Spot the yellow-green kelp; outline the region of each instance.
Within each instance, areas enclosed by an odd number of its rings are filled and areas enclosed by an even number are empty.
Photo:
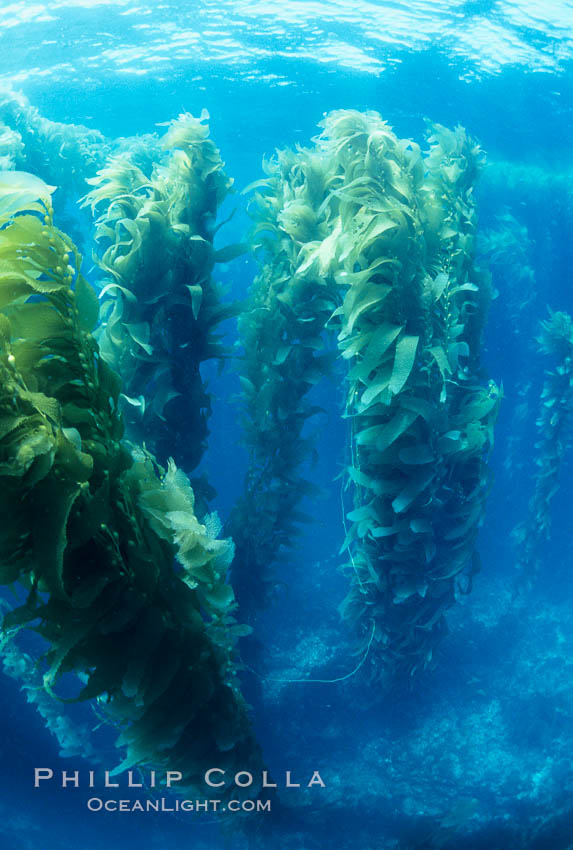
[[[432,663],[437,642],[445,630],[444,612],[454,600],[457,577],[467,568],[476,569],[475,540],[483,512],[488,478],[486,464],[499,397],[497,386],[485,383],[479,368],[480,335],[490,296],[488,279],[474,265],[475,215],[472,191],[482,158],[479,148],[460,127],[452,131],[438,125],[430,127],[427,156],[415,143],[398,139],[378,114],[341,110],[326,117],[314,149],[280,154],[262,187],[261,228],[272,233],[265,243],[266,265],[260,277],[277,316],[300,310],[314,331],[311,349],[321,350],[320,330],[330,304],[338,304],[327,324],[338,332],[338,349],[349,367],[346,413],[351,424],[351,460],[347,475],[354,486],[355,506],[348,516],[351,526],[344,545],[350,556],[351,588],[342,610],[372,644],[371,655],[377,670],[414,672]],[[290,343],[260,367],[261,389],[248,374],[247,397],[281,381],[278,366],[289,354]],[[265,429],[269,405],[250,403],[254,434]],[[286,394],[276,428],[292,413]],[[272,442],[266,462],[273,465]],[[292,370],[304,382],[304,371]],[[288,469],[280,476],[288,483]]]
[[[206,112],[199,120],[186,113],[171,123],[159,144],[160,160],[149,159],[145,172],[140,149],[133,139],[134,150],[111,157],[90,183],[93,187],[84,201],[98,214],[96,235],[101,250],[96,259],[105,276],[101,296],[103,300],[103,328],[98,337],[104,359],[122,374],[126,417],[133,436],[149,445],[163,463],[171,454],[188,473],[196,467],[205,448],[210,401],[201,379],[200,364],[210,358],[222,358],[225,353],[216,332],[217,324],[237,311],[235,305],[222,303],[219,289],[211,275],[215,262],[228,260],[234,249],[216,252],[213,247],[217,209],[233,183],[226,175],[219,152],[209,137]]]
[[[98,299],[80,273],[80,257],[70,239],[53,225],[51,188],[27,173],[0,173],[0,480],[0,582],[5,585],[20,585],[27,599],[3,618],[3,633],[14,636],[21,627],[33,628],[47,643],[40,663],[45,690],[55,693],[63,673],[81,673],[76,700],[95,699],[123,731],[117,743],[128,750],[120,767],[146,764],[181,771],[185,786],[200,787],[205,767],[258,770],[261,762],[236,680],[232,646],[241,629],[233,622],[234,598],[225,576],[232,553],[232,543],[215,538],[193,513],[193,493],[185,476],[170,462],[167,471],[160,469],[150,454],[123,443],[118,403],[120,377],[103,361],[92,333],[98,319]]]
[[[546,370],[541,397],[541,404],[536,424],[538,435],[536,444],[534,490],[530,500],[527,519],[515,528],[513,534],[514,542],[518,547],[517,566],[520,572],[517,580],[521,586],[530,585],[536,576],[542,545],[549,539],[551,528],[551,503],[559,489],[561,465],[571,442],[571,421],[573,413],[573,322],[569,314],[559,311],[550,313],[549,319],[540,322],[540,332],[537,340],[540,353],[552,357],[557,364],[553,369]]]

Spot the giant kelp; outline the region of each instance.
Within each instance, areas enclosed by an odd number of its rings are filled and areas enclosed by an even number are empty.
[[[44,688],[42,673],[32,655],[22,650],[7,634],[0,643],[2,655],[2,672],[14,680],[25,695],[27,702],[33,705],[44,721],[46,728],[57,741],[60,747],[59,754],[61,758],[80,757],[94,763],[101,763],[93,739],[93,729],[91,724],[74,720],[67,716],[61,701]],[[7,602],[5,608],[9,609]]]
[[[235,305],[222,303],[219,290],[211,274],[215,262],[230,258],[232,251],[216,252],[213,247],[217,209],[233,183],[226,175],[219,152],[210,138],[205,113],[199,120],[186,113],[173,122],[155,148],[156,156],[143,161],[140,145],[126,143],[124,152],[111,157],[90,183],[93,187],[84,201],[98,214],[96,236],[100,248],[96,259],[105,275],[103,282],[104,324],[99,339],[103,357],[123,375],[127,418],[132,434],[152,447],[162,461],[171,455],[189,472],[196,467],[205,448],[210,401],[199,370],[205,360],[225,356],[216,331],[218,324],[236,311]]]
[[[474,266],[475,211],[471,194],[480,162],[480,148],[458,127],[454,132],[438,125],[429,127],[429,152],[423,160],[416,145],[400,141],[379,119],[335,114],[327,120],[324,134],[352,180],[353,191],[343,191],[341,241],[343,264],[341,283],[348,287],[341,310],[340,345],[351,366],[347,409],[352,421],[353,461],[348,473],[356,485],[355,507],[349,516],[353,525],[347,541],[351,554],[352,588],[343,608],[346,616],[359,619],[366,634],[372,623],[385,665],[411,673],[432,663],[436,645],[445,628],[444,611],[454,602],[457,577],[468,567],[475,569],[475,540],[483,512],[488,479],[485,460],[493,438],[492,430],[499,394],[493,382],[484,387],[479,368],[480,334],[489,298],[489,281]],[[368,186],[367,196],[355,186]]]
[[[522,218],[506,209],[496,216],[494,226],[479,232],[477,241],[479,258],[484,260],[492,276],[492,286],[499,295],[499,306],[502,310],[504,327],[509,327],[510,333],[505,337],[504,353],[509,360],[515,358],[521,360],[521,374],[511,382],[516,398],[513,408],[511,426],[506,430],[503,451],[504,474],[509,484],[524,467],[526,459],[521,446],[521,427],[527,416],[531,405],[532,379],[530,365],[535,354],[533,338],[538,321],[539,309],[537,298],[539,287],[533,267],[533,242]],[[524,340],[527,348],[523,348]]]
[[[30,175],[7,171],[0,175],[0,506],[3,522],[0,538],[0,581],[23,589],[26,600],[3,618],[4,632],[13,634],[23,627],[33,628],[45,641],[45,651],[39,662],[45,690],[54,694],[64,673],[83,674],[75,700],[98,699],[105,712],[123,728],[118,744],[128,749],[122,765],[149,764],[181,771],[188,786],[199,785],[203,769],[213,764],[234,769],[260,765],[236,679],[232,644],[241,630],[233,621],[234,599],[225,577],[233,547],[195,519],[193,493],[185,476],[171,462],[165,472],[147,452],[124,443],[118,404],[121,380],[102,358],[92,333],[98,318],[98,299],[80,272],[81,259],[72,241],[52,224],[51,188]]]
[[[477,272],[474,262],[475,214],[472,192],[481,159],[479,148],[459,127],[454,132],[437,125],[429,130],[430,152],[424,157],[416,144],[399,140],[377,114],[338,110],[326,118],[315,149],[280,154],[271,169],[271,177],[261,184],[260,228],[270,234],[264,245],[265,264],[254,293],[263,292],[265,302],[253,303],[250,316],[242,320],[248,330],[269,315],[280,332],[271,341],[274,357],[260,358],[261,349],[246,347],[245,391],[258,453],[257,467],[273,469],[279,455],[281,424],[296,415],[310,380],[321,376],[308,359],[301,370],[294,358],[282,375],[280,367],[295,345],[304,345],[300,321],[313,323],[309,348],[321,351],[325,311],[338,303],[327,324],[337,330],[339,352],[349,367],[346,412],[351,424],[351,461],[347,472],[355,492],[355,507],[348,515],[352,524],[343,548],[350,550],[351,590],[343,606],[344,615],[358,624],[366,637],[374,635],[378,667],[414,671],[431,663],[436,643],[445,628],[444,612],[454,599],[457,577],[475,561],[474,546],[487,488],[486,457],[492,442],[492,426],[498,404],[498,389],[491,383],[485,386],[479,369],[480,334],[490,295],[488,279]],[[275,533],[290,516],[276,512],[272,479],[265,491],[270,495],[269,527]],[[273,422],[268,401],[295,379],[296,387],[283,396]],[[292,485],[297,462],[279,470],[285,489]],[[300,427],[283,430],[286,445],[300,445]],[[281,329],[290,323],[294,329],[287,337]]]
[[[268,566],[279,563],[281,555],[292,551],[298,524],[306,519],[299,508],[303,497],[317,495],[317,486],[303,477],[302,470],[312,456],[315,441],[308,425],[321,410],[308,396],[311,390],[329,370],[333,358],[322,333],[337,303],[336,287],[324,275],[299,273],[300,251],[312,240],[326,238],[329,232],[329,210],[319,211],[331,178],[327,163],[320,154],[308,150],[297,154],[287,150],[265,165],[267,177],[253,185],[252,214],[257,224],[252,235],[262,259],[262,268],[252,284],[238,326],[243,351],[239,367],[243,407],[243,438],[250,455],[243,496],[234,510],[228,526],[238,549],[232,578],[242,605],[253,611],[267,600],[276,577]]]
[[[517,333],[521,318],[528,318],[523,315],[529,313],[537,291],[532,261],[533,245],[526,225],[508,210],[496,215],[495,225],[479,235],[478,242],[479,254],[485,258],[493,281],[499,281],[502,288],[500,294],[504,303],[504,312],[511,319],[513,332]]]
[[[560,476],[563,460],[571,443],[571,423],[573,411],[573,322],[569,314],[559,311],[550,313],[550,317],[540,323],[540,330],[537,340],[539,352],[554,359],[554,367],[545,371],[539,411],[536,424],[538,438],[535,444],[535,457],[534,490],[529,502],[527,519],[513,530],[513,538],[518,547],[517,566],[519,570],[518,582],[522,586],[531,584],[537,575],[542,546],[550,538],[551,524],[551,504],[560,487]]]
[[[85,178],[94,174],[103,163],[109,150],[109,143],[100,132],[84,126],[53,121],[43,116],[37,108],[31,105],[25,95],[12,89],[2,88],[0,92],[0,121],[10,133],[17,145],[12,149],[16,152],[15,166],[37,175],[61,187],[64,193],[72,192],[76,197],[85,190]],[[0,135],[0,145],[3,139]]]
[[[573,260],[573,250],[570,239],[563,239],[563,232],[570,232],[573,227],[573,206],[571,190],[572,173],[569,164],[552,161],[547,165],[536,159],[529,162],[517,160],[489,160],[479,182],[478,199],[482,224],[486,224],[497,216],[501,208],[518,222],[518,227],[512,226],[506,214],[504,226],[504,252],[509,263],[505,263],[504,276],[508,282],[498,287],[501,297],[508,301],[512,314],[512,330],[517,325],[514,316],[518,318],[521,333],[532,339],[535,334],[535,325],[544,305],[534,303],[535,293],[543,293],[548,303],[558,302],[561,296],[559,285],[562,278],[562,269],[570,266]],[[535,270],[535,284],[528,271],[532,266]],[[494,251],[492,272],[496,272],[496,255]],[[543,263],[534,262],[535,257],[543,257]],[[527,221],[527,232],[523,233],[523,224]],[[518,290],[520,275],[523,292]],[[516,244],[513,237],[522,242],[521,247]],[[530,327],[524,328],[524,319],[528,321]],[[507,255],[506,248],[510,248],[511,255]],[[509,233],[507,223],[514,233]],[[514,264],[514,259],[521,264]]]

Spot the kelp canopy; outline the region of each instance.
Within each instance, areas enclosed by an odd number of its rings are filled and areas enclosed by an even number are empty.
[[[148,764],[181,771],[188,786],[199,786],[206,765],[258,771],[261,759],[250,730],[245,707],[237,686],[232,646],[241,629],[233,622],[234,598],[224,576],[233,553],[230,541],[215,539],[194,515],[194,496],[186,477],[170,462],[167,471],[160,469],[150,453],[124,443],[118,405],[120,378],[104,361],[92,333],[98,320],[98,299],[80,273],[81,259],[71,240],[52,223],[51,188],[37,178],[18,172],[1,172],[0,177],[0,513],[0,583],[17,584],[26,591],[26,602],[5,616],[3,630],[10,634],[27,625],[45,639],[46,651],[41,660],[44,688],[51,693],[65,672],[83,674],[77,700],[96,699],[123,729],[117,744],[128,749],[121,766]]]
[[[247,552],[246,570],[265,569],[269,541],[282,540],[296,516],[296,474],[306,448],[301,436],[301,422],[313,413],[304,396],[321,375],[325,325],[336,331],[339,353],[349,366],[346,411],[351,430],[348,477],[354,488],[354,509],[347,515],[352,524],[344,546],[350,553],[351,589],[342,609],[345,617],[357,623],[365,639],[374,637],[372,660],[378,674],[385,670],[413,672],[432,663],[437,642],[445,630],[444,612],[454,600],[457,577],[469,566],[476,570],[475,541],[484,508],[488,477],[486,464],[500,392],[492,382],[485,385],[479,365],[480,335],[490,296],[488,279],[474,265],[475,213],[472,191],[482,158],[479,148],[459,127],[454,132],[438,125],[429,128],[429,151],[424,157],[416,143],[400,140],[377,114],[341,110],[328,115],[313,149],[281,152],[266,167],[268,178],[257,183],[254,204],[263,265],[241,326],[245,346],[243,383],[252,461],[248,479],[260,485],[247,491],[245,514],[258,503],[259,535],[267,529],[254,554]]]

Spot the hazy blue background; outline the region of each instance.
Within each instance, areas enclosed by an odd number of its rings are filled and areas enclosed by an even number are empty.
[[[268,761],[274,771],[321,769],[329,788],[311,794],[274,822],[259,846],[303,848],[564,848],[573,847],[573,770],[570,759],[573,728],[571,578],[571,465],[564,456],[561,489],[553,503],[553,532],[539,581],[528,595],[512,599],[515,553],[509,533],[525,517],[532,484],[536,414],[545,364],[532,339],[548,307],[572,311],[573,5],[565,0],[414,0],[338,2],[333,0],[142,2],[131,0],[54,0],[50,2],[0,2],[0,82],[20,90],[51,120],[86,124],[112,137],[150,131],[183,111],[209,110],[211,131],[239,191],[225,205],[239,212],[220,234],[221,244],[242,237],[248,225],[242,188],[261,175],[261,159],[278,147],[309,142],[323,113],[334,108],[376,109],[401,136],[422,140],[426,118],[451,126],[462,123],[480,142],[489,160],[478,192],[482,235],[501,227],[499,217],[509,213],[522,228],[520,261],[504,256],[493,269],[497,291],[484,341],[484,368],[505,390],[493,461],[495,480],[480,541],[483,568],[472,593],[453,613],[438,672],[420,679],[412,691],[380,695],[358,676],[340,685],[261,683],[246,673],[245,684]],[[58,759],[58,745],[12,679],[1,677],[0,850],[80,848],[242,848],[255,839],[257,822],[224,842],[210,816],[91,815],[84,810],[87,791],[32,790],[31,767],[89,768],[77,759]],[[312,475],[329,490],[324,501],[307,507],[317,519],[278,578],[280,584],[273,608],[253,626],[265,647],[270,678],[332,678],[349,672],[355,665],[350,634],[339,623],[336,609],[346,589],[337,552],[343,537],[339,481],[332,482],[344,460],[345,429],[338,416],[343,389],[330,382],[317,392],[328,412],[321,424],[318,464]],[[237,389],[235,376],[207,372],[215,398],[211,442],[203,468],[220,493],[215,505],[224,519],[240,490],[245,461],[231,396]],[[220,272],[237,296],[244,294],[256,270],[253,260],[242,258]],[[524,307],[517,265],[532,269],[535,294]],[[459,822],[466,831],[461,839],[449,835],[447,824]],[[95,723],[90,711],[77,712],[83,722]],[[516,417],[516,405],[524,401],[523,417]],[[107,768],[117,759],[111,748]]]

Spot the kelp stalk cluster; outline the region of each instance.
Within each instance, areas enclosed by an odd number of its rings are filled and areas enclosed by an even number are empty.
[[[324,343],[320,335],[328,308],[337,304],[327,323],[337,332],[338,350],[349,366],[346,412],[351,424],[351,461],[347,472],[355,494],[350,530],[344,545],[350,554],[351,589],[342,609],[345,616],[357,624],[366,641],[375,632],[373,655],[378,670],[414,672],[432,663],[436,644],[445,630],[444,612],[454,601],[457,578],[467,567],[476,570],[475,542],[488,485],[487,460],[500,393],[494,383],[485,384],[479,364],[481,330],[490,297],[489,279],[476,270],[474,259],[476,222],[472,191],[482,158],[478,146],[459,128],[452,132],[438,125],[429,128],[430,151],[424,158],[416,144],[399,140],[377,114],[338,110],[326,117],[314,149],[280,154],[268,168],[271,176],[262,183],[258,202],[261,229],[270,234],[263,245],[265,265],[258,280],[266,299],[258,316],[275,315],[279,329],[298,312],[315,330],[310,348],[321,352]],[[253,418],[252,434],[265,434],[269,405],[251,402],[268,386],[287,386],[279,368],[292,346],[289,339],[274,359],[263,359],[245,375],[248,408]],[[278,436],[268,444],[257,436],[258,467],[276,464]],[[304,394],[309,380],[292,362],[288,380],[294,374]],[[285,393],[281,418],[285,422],[290,415]],[[243,322],[248,326],[258,320],[255,302],[252,315]],[[293,466],[280,474],[287,482],[297,469]],[[260,353],[252,355],[246,345],[247,365]]]
[[[269,598],[276,577],[269,565],[278,566],[282,556],[291,555],[299,524],[309,519],[300,510],[302,499],[318,495],[318,488],[302,474],[316,447],[312,426],[322,409],[311,401],[310,391],[330,371],[333,361],[333,348],[324,337],[324,328],[338,302],[335,283],[319,276],[297,274],[300,247],[318,238],[325,239],[329,233],[328,216],[315,213],[329,185],[328,164],[318,153],[303,155],[288,150],[279,152],[276,159],[264,164],[268,176],[250,188],[256,191],[250,207],[256,224],[253,235],[262,266],[250,289],[245,308],[239,318],[239,333],[243,351],[240,367],[243,409],[242,432],[250,459],[243,496],[235,508],[228,527],[237,547],[232,579],[242,606],[253,615]]]
[[[25,602],[4,616],[3,629],[10,636],[26,625],[44,638],[43,687],[53,694],[65,672],[83,675],[75,700],[98,699],[105,712],[123,728],[117,744],[128,750],[120,767],[148,764],[182,772],[186,786],[199,787],[205,766],[259,770],[260,758],[237,684],[232,644],[242,629],[234,622],[234,598],[225,580],[233,544],[216,538],[195,518],[193,493],[186,477],[171,462],[164,472],[148,452],[126,445],[118,405],[120,378],[103,360],[93,334],[98,318],[98,298],[81,275],[79,254],[69,238],[54,226],[50,187],[30,175],[7,171],[0,174],[0,504],[3,521],[0,537],[0,582],[25,591]]]
[[[96,232],[99,249],[96,259],[105,276],[102,282],[103,326],[98,335],[103,358],[122,375],[126,418],[131,436],[145,442],[163,463],[171,454],[189,474],[198,464],[206,444],[210,398],[201,379],[200,366],[206,359],[226,356],[216,331],[220,322],[236,313],[235,305],[222,302],[219,289],[211,275],[215,263],[233,256],[233,249],[216,252],[213,247],[216,213],[232,182],[226,175],[219,152],[210,139],[206,112],[198,119],[186,114],[173,121],[156,147],[158,156],[143,162],[139,147],[111,157],[95,177],[88,181],[93,187],[84,200],[98,214]]]

